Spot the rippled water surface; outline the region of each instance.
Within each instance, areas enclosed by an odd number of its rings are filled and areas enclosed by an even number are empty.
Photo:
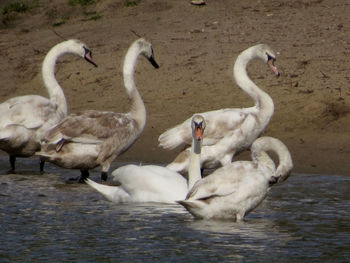
[[[195,220],[179,205],[149,204],[116,205],[106,200],[97,192],[85,185],[67,184],[66,179],[76,176],[79,172],[56,168],[50,164],[46,166],[47,173],[43,175],[37,174],[38,167],[36,159],[19,159],[18,164],[19,174],[5,174],[8,167],[7,158],[1,156],[0,163],[0,262],[182,262],[331,262],[350,262],[350,177],[340,176],[293,174],[286,182],[271,189],[269,195],[262,205],[248,215],[245,222],[239,223],[224,221],[215,221]],[[91,174],[92,179],[98,180],[99,176],[97,170]]]

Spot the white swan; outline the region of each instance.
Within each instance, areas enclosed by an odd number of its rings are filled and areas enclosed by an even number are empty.
[[[189,189],[191,189],[195,182],[201,179],[201,174],[199,165],[201,144],[205,127],[205,122],[202,116],[195,115],[192,120],[192,143],[191,158],[189,172],[189,179],[188,183],[182,175],[170,170],[165,167],[153,165],[142,166],[132,165],[127,165],[117,169],[113,172],[114,180],[120,184],[120,186],[111,186],[99,184],[89,179],[85,180],[88,184],[102,194],[109,200],[116,203],[125,202],[151,202],[172,203],[176,203],[177,200],[181,200],[185,198]]]
[[[274,66],[275,56],[274,52],[265,44],[260,44],[249,48],[244,51],[238,56],[233,69],[234,77],[239,87],[249,95],[253,99],[255,103],[254,107],[238,109],[232,108],[217,110],[198,114],[203,115],[207,123],[206,134],[203,144],[201,159],[201,167],[208,168],[213,168],[231,163],[234,154],[248,148],[252,143],[264,130],[272,117],[274,110],[274,105],[271,97],[251,81],[247,74],[246,69],[248,62],[255,58],[259,58],[269,65],[275,74],[279,76],[278,69]],[[189,133],[190,118],[182,123],[168,130],[159,136],[159,146],[168,149],[172,149],[180,145],[189,144],[191,139]],[[189,160],[189,148],[179,154],[172,163],[167,166],[168,168],[178,172],[183,172],[187,171]]]
[[[273,184],[286,180],[290,174],[293,165],[291,156],[286,146],[280,140],[270,137],[262,137],[254,141],[251,147],[251,153],[252,161],[237,161],[218,169],[208,176],[198,181],[189,192],[186,200],[178,202],[182,205],[195,217],[199,218],[210,219],[209,218],[242,220],[245,216],[262,202]],[[279,159],[279,164],[276,170],[274,162],[265,151],[272,151],[276,153]]]
[[[81,170],[80,183],[89,176],[88,170],[100,166],[102,167],[101,179],[106,180],[111,163],[116,157],[128,149],[136,140],[140,135],[144,128],[146,121],[146,111],[145,106],[134,82],[134,70],[139,55],[144,55],[152,64],[155,68],[159,67],[155,61],[153,55],[153,50],[151,44],[143,39],[137,39],[130,47],[125,57],[123,71],[124,83],[126,91],[130,101],[131,110],[127,113],[120,113],[91,110],[69,115],[50,131],[43,144],[41,151],[37,153],[43,160],[48,161],[65,168]]]
[[[0,149],[8,153],[10,157],[10,165],[13,172],[15,169],[15,163],[16,157],[31,157],[36,151],[40,150],[40,140],[45,136],[46,132],[64,118],[67,114],[67,103],[62,89],[55,78],[55,65],[59,57],[67,53],[75,54],[84,58],[89,62],[96,66],[92,59],[91,52],[84,43],[78,40],[68,40],[55,45],[47,54],[42,65],[42,75],[44,84],[49,94],[49,98],[36,95],[29,95],[14,97],[0,104]],[[44,162],[40,162],[40,171],[43,171]]]

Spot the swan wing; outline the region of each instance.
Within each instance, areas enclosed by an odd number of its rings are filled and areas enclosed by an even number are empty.
[[[180,185],[185,188],[187,193],[187,183],[185,178],[181,175],[164,167],[155,165],[134,165],[126,165],[115,170],[112,174],[114,181],[120,183],[128,192],[133,191],[136,189],[143,189],[143,191],[155,191],[164,192],[166,188],[170,192]]]
[[[184,199],[187,193],[187,180],[179,174],[170,170],[165,167],[154,165],[147,165],[143,166],[139,165],[126,165],[117,169],[112,173],[113,181],[119,183],[124,190],[132,197],[134,201],[145,202],[158,202],[175,203],[176,200]]]
[[[47,99],[43,97],[35,95],[29,95],[27,96],[23,96],[12,98],[6,101],[0,105],[1,118],[0,121],[0,127],[5,127],[8,125],[20,125],[28,129],[36,129],[42,126],[47,122],[51,122],[54,126],[56,118],[49,120],[54,115],[56,111],[56,107]]]
[[[68,116],[60,123],[52,129],[47,137],[47,142],[55,143],[63,139],[69,141],[75,142],[95,144],[103,142],[117,133],[119,134],[123,134],[133,129],[136,123],[126,114],[123,114],[111,112],[103,112],[90,110],[81,113],[73,114]]]
[[[214,197],[222,196],[226,196],[238,191],[241,186],[243,181],[245,181],[250,174],[256,173],[256,166],[253,162],[243,161],[238,161],[218,169],[213,173],[197,182],[189,192],[186,199],[191,200],[203,200],[208,199]]]
[[[92,180],[87,178],[85,181],[87,184],[98,192],[102,194],[107,199],[113,202],[119,203],[122,202],[126,202],[130,199],[130,195],[126,192],[125,192],[123,188],[117,186],[113,186],[105,185],[97,183]]]
[[[202,113],[198,115],[202,115],[206,121],[206,125],[205,134],[203,141],[203,146],[209,146],[215,144],[223,138],[229,134],[227,133],[238,129],[247,117],[247,116],[256,112],[256,107],[251,108],[235,109],[224,109]],[[190,122],[193,116],[182,123],[168,130],[159,136],[159,146],[166,149],[173,149],[181,145],[190,145],[192,140],[191,133],[191,127]]]

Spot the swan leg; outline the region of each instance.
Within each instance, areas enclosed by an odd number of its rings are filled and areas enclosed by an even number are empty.
[[[108,177],[108,173],[103,171],[101,173],[101,179],[102,181],[106,181]]]
[[[81,176],[79,178],[78,182],[80,183],[84,183],[85,181],[89,176],[89,171],[87,170],[81,170]]]
[[[9,157],[10,167],[11,165],[11,170],[9,171],[14,172],[15,170],[15,168],[16,156],[10,155]]]
[[[85,178],[86,180],[89,176],[89,174],[88,170],[79,170],[81,171],[81,175],[77,177],[71,178],[70,177],[68,181],[66,182],[69,183],[77,183],[75,182],[81,183],[85,183]]]
[[[40,160],[40,172],[41,174],[44,173],[44,169],[45,161],[44,160]]]

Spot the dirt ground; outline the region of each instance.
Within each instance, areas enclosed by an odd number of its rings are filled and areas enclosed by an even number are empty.
[[[254,82],[271,96],[275,104],[275,113],[264,134],[282,139],[291,151],[295,165],[294,172],[340,174],[349,174],[350,166],[350,2],[346,0],[207,0],[205,6],[192,6],[189,0],[140,0],[136,1],[120,0],[55,0],[22,0],[29,8],[24,11],[8,9],[8,1],[0,1],[1,20],[0,25],[0,102],[14,96],[28,94],[47,95],[41,79],[41,64],[47,51],[63,39],[76,38],[85,42],[93,51],[94,59],[100,67],[96,68],[74,56],[66,55],[57,64],[57,79],[64,89],[68,102],[70,112],[91,109],[126,112],[129,108],[122,80],[121,67],[127,47],[139,36],[144,37],[153,44],[156,59],[160,67],[157,71],[145,60],[139,60],[135,75],[137,86],[145,102],[148,112],[147,125],[142,135],[130,150],[117,159],[125,161],[165,163],[171,161],[180,150],[166,151],[157,146],[158,136],[168,128],[177,124],[194,113],[223,108],[253,106],[253,101],[233,83],[232,68],[236,57],[243,50],[258,43],[268,43],[278,54],[276,65],[282,74],[277,79],[261,61],[252,61],[247,71]]]

